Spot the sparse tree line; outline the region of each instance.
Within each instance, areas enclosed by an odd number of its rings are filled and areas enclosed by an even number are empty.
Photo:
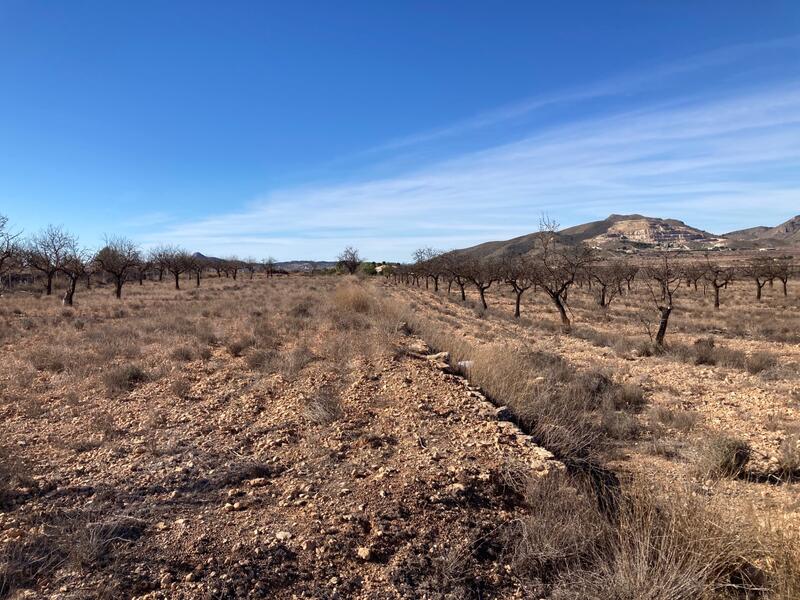
[[[173,280],[176,289],[180,289],[182,276],[193,280],[198,288],[203,274],[209,272],[235,280],[244,272],[252,279],[257,272],[262,272],[268,277],[289,274],[284,270],[276,268],[274,259],[270,257],[259,261],[253,258],[240,259],[234,256],[221,259],[212,259],[193,254],[177,246],[160,245],[145,252],[134,242],[124,237],[107,237],[100,250],[92,250],[81,245],[77,236],[58,226],[49,226],[40,232],[26,238],[11,228],[7,218],[0,214],[0,289],[36,279],[43,281],[44,295],[52,295],[56,279],[63,280],[66,288],[62,300],[65,306],[72,306],[79,282],[84,281],[86,288],[91,288],[93,279],[113,283],[115,298],[121,298],[124,284],[132,281],[141,284],[148,279],[163,281],[165,276]]]
[[[467,288],[475,289],[483,310],[488,309],[487,292],[494,286],[506,286],[514,292],[514,317],[521,317],[523,296],[527,293],[539,293],[547,297],[559,315],[563,331],[569,333],[572,323],[569,302],[570,290],[577,286],[592,293],[599,307],[606,308],[617,298],[629,293],[635,281],[644,289],[656,312],[658,324],[652,328],[646,324],[649,333],[656,346],[663,346],[676,294],[681,286],[699,288],[714,294],[714,307],[719,310],[721,293],[734,281],[751,281],[753,285],[755,300],[761,300],[763,286],[780,282],[784,296],[788,294],[788,281],[799,271],[791,256],[758,256],[728,264],[709,254],[700,259],[679,252],[665,251],[647,256],[610,256],[586,245],[562,243],[555,223],[546,220],[535,237],[533,249],[526,253],[498,258],[483,258],[457,251],[444,252],[426,248],[415,251],[412,263],[395,267],[389,275],[395,282],[432,289],[436,293],[445,285],[448,295],[454,291],[465,301]]]

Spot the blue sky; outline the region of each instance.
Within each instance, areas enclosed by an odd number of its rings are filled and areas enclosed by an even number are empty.
[[[124,234],[147,246],[164,241],[216,255],[325,259],[352,243],[369,258],[407,260],[418,246],[457,247],[530,233],[545,212],[565,226],[627,212],[677,218],[717,233],[758,224],[774,225],[800,212],[800,3],[796,2],[327,2],[43,2],[0,0],[0,212],[26,233],[60,223],[93,247],[107,234]]]

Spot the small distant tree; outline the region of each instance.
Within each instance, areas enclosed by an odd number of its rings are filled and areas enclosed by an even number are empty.
[[[624,281],[625,271],[624,266],[616,261],[610,261],[605,264],[597,265],[590,270],[589,279],[597,284],[597,302],[600,307],[604,308],[608,308],[622,288],[622,281]]]
[[[774,278],[771,267],[771,259],[764,257],[757,257],[750,260],[742,267],[741,271],[744,276],[751,279],[756,285],[756,300],[760,301],[762,297],[762,291],[767,282]]]
[[[52,286],[55,275],[60,271],[68,250],[74,241],[71,235],[61,227],[50,225],[44,230],[32,237],[27,245],[25,252],[25,261],[29,267],[42,273],[45,277],[45,292],[48,296],[52,294]]]
[[[270,256],[262,260],[262,267],[268,278],[272,278],[274,276],[275,266],[276,260]]]
[[[551,300],[559,313],[563,331],[568,334],[571,329],[571,321],[567,312],[567,297],[569,289],[595,261],[594,251],[586,245],[569,243],[558,239],[558,223],[545,217],[540,222],[539,230],[534,239],[534,251],[530,258],[534,264],[535,283]]]
[[[165,257],[165,262],[167,270],[173,275],[175,283],[175,289],[180,290],[180,275],[191,270],[193,260],[191,254],[183,249],[174,247],[169,249]]]
[[[772,265],[772,273],[775,278],[781,281],[783,296],[788,296],[788,280],[794,274],[794,269],[791,257],[783,257],[775,258]]]
[[[708,254],[705,254],[705,261],[704,278],[712,287],[714,291],[714,305],[715,309],[720,309],[720,290],[727,287],[734,279],[735,271],[733,267],[729,267],[723,266],[716,262],[711,260]]]
[[[454,282],[459,288],[462,302],[466,301],[465,287],[469,280],[468,280],[464,271],[464,262],[461,256],[453,250],[441,256],[441,261],[443,269],[447,275],[449,283],[448,288],[448,294],[450,291],[450,287]]]
[[[242,264],[244,269],[247,271],[251,280],[253,279],[258,266],[257,260],[253,257],[248,257],[244,259]]]
[[[345,269],[350,274],[354,274],[357,270],[363,260],[360,256],[358,250],[352,246],[348,246],[341,252],[337,258],[339,266]]]
[[[413,253],[413,257],[415,265],[415,269],[420,272],[425,276],[426,290],[428,286],[429,279],[433,281],[434,287],[434,291],[438,292],[439,286],[439,282],[441,275],[441,262],[439,259],[443,252],[430,247],[425,247],[417,250]]]
[[[656,347],[663,347],[669,320],[674,307],[674,294],[680,286],[683,274],[675,265],[675,259],[665,250],[657,258],[652,260],[645,268],[645,282],[653,302],[659,314],[659,325],[654,340]]]
[[[7,265],[18,255],[19,251],[17,243],[20,233],[12,233],[8,227],[8,218],[0,213],[0,275],[1,277]]]
[[[231,256],[224,259],[222,265],[224,271],[227,277],[231,277],[233,280],[237,280],[238,271],[242,268],[242,262],[237,256]]]
[[[140,263],[140,253],[135,243],[125,237],[107,237],[103,248],[96,254],[94,261],[98,267],[113,278],[115,285],[115,298],[121,299],[123,286],[129,273]]]
[[[91,253],[87,250],[80,247],[77,238],[73,237],[67,249],[63,260],[60,266],[60,270],[67,279],[67,288],[61,302],[65,306],[72,306],[74,302],[74,296],[79,279],[88,275],[90,271]]]
[[[159,245],[150,250],[147,256],[146,262],[150,264],[152,268],[156,269],[158,273],[158,280],[159,282],[163,281],[163,277],[164,273],[167,269],[167,262],[169,255],[172,250],[171,246]]]
[[[478,291],[481,303],[484,310],[488,309],[485,293],[499,278],[500,272],[496,262],[488,258],[481,259],[474,257],[464,257],[462,260],[461,272],[468,282],[472,283]]]
[[[536,278],[534,271],[535,267],[530,258],[524,255],[517,255],[503,259],[499,269],[501,279],[506,283],[511,286],[515,294],[515,303],[514,318],[520,318],[521,314],[521,299],[524,292],[534,286]]]

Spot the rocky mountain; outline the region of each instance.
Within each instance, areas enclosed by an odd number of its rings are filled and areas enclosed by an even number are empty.
[[[679,247],[690,249],[701,247],[718,247],[726,245],[724,238],[690,226],[679,220],[648,217],[639,214],[625,215],[612,214],[606,219],[561,230],[561,234],[577,241],[581,241],[597,247],[641,246],[648,247]]]
[[[724,237],[730,240],[748,242],[781,243],[800,243],[800,215],[797,215],[783,223],[774,227],[760,226],[731,232],[724,234]]]
[[[627,215],[612,214],[605,219],[587,223],[561,230],[558,234],[562,241],[569,243],[582,242],[592,246],[607,250],[632,250],[654,248],[706,249],[727,247],[728,241],[722,237],[690,226],[679,220],[655,218],[637,214]],[[461,251],[480,258],[489,257],[498,257],[526,253],[533,249],[537,234],[532,233],[505,241],[487,242]]]

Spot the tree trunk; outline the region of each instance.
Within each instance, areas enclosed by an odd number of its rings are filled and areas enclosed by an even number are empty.
[[[787,296],[787,280],[782,280],[782,287],[783,295],[786,296]]]
[[[717,285],[718,284],[713,284],[715,293],[714,298],[714,305],[715,309],[719,309],[720,307],[720,287],[722,287]]]
[[[47,274],[46,283],[46,295],[49,296],[52,294],[52,288],[53,276],[52,272]]]
[[[479,291],[480,299],[484,310],[488,309],[488,306],[485,297],[485,290],[487,289],[481,286],[477,286]]]
[[[562,297],[558,294],[553,294],[551,293],[549,294],[559,313],[562,325],[562,331],[565,333],[569,333],[571,330],[571,323],[564,304]]]
[[[521,297],[524,290],[519,289],[515,289],[516,298],[515,299],[515,307],[514,318],[520,318],[521,314],[520,305],[521,307]]]
[[[659,307],[660,313],[661,313],[659,327],[656,335],[655,342],[657,346],[662,347],[664,343],[669,317],[672,310],[672,306],[667,306],[665,307]]]
[[[463,284],[458,282],[457,283],[458,287],[459,285],[461,295],[461,299],[462,301],[466,301],[465,288]]]
[[[86,289],[91,289],[91,275],[90,273],[86,275]]]
[[[178,290],[180,289],[179,281],[179,277],[180,273],[176,273],[178,272],[174,273],[175,281],[175,289]]]
[[[756,280],[757,288],[756,300],[760,301],[762,297],[762,289],[764,284],[759,282],[760,281]]]
[[[158,277],[159,282],[162,282],[163,280],[164,269],[163,268],[159,268],[159,279]]]
[[[435,276],[434,278],[433,276],[434,288],[434,292],[437,292],[438,294],[439,288],[439,276]]]
[[[606,296],[607,286],[604,284],[600,284],[600,291],[598,301],[599,306],[605,308],[606,304]]]
[[[121,276],[116,276],[115,281],[115,295],[117,299],[121,299],[123,283],[123,277]]]
[[[70,277],[66,291],[61,303],[65,306],[73,306],[73,299],[77,282],[77,278]]]
[[[196,275],[196,287],[200,287],[200,271],[197,271],[195,275]]]

